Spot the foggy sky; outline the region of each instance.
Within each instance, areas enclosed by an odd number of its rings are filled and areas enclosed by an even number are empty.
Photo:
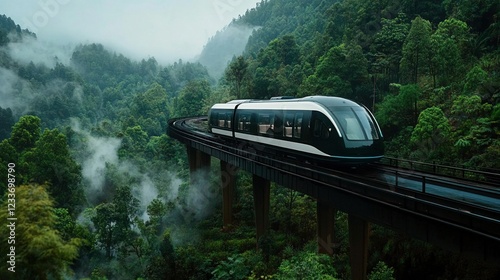
[[[232,19],[244,14],[247,9],[254,8],[260,0],[117,0],[0,0],[0,14],[4,14],[12,19],[24,29],[27,28],[36,33],[39,40],[61,44],[100,43],[133,59],[146,59],[153,56],[159,62],[163,64],[170,63],[179,59],[188,60],[192,59],[199,54],[209,38],[230,23]]]

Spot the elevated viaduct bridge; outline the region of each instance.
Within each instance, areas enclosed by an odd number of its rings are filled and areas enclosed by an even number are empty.
[[[270,182],[274,182],[282,186],[309,195],[317,200],[318,251],[322,253],[333,254],[333,243],[335,214],[338,209],[348,214],[351,274],[353,279],[366,279],[367,267],[367,254],[370,223],[374,223],[469,257],[497,263],[500,261],[500,187],[497,183],[500,174],[490,173],[480,174],[476,176],[487,177],[487,182],[481,183],[439,175],[436,169],[443,166],[424,166],[423,171],[416,171],[411,168],[402,168],[414,163],[388,160],[394,166],[376,165],[360,174],[353,172],[343,172],[333,169],[298,162],[281,157],[273,157],[262,153],[263,149],[259,144],[233,142],[229,143],[198,127],[197,124],[202,123],[207,119],[197,118],[170,119],[168,126],[168,135],[186,145],[191,173],[210,167],[211,157],[219,158],[220,162],[223,200],[223,218],[225,227],[233,223],[232,208],[236,170],[240,169],[253,174],[253,189],[257,239],[265,233],[269,226]],[[467,170],[457,170],[465,177]]]

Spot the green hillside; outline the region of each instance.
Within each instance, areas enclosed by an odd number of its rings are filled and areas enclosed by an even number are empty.
[[[271,229],[263,239],[255,240],[251,175],[239,172],[233,212],[236,223],[231,228],[222,230],[219,163],[215,160],[206,186],[191,185],[185,147],[165,134],[168,119],[183,116],[205,115],[212,104],[238,98],[268,98],[276,96],[334,95],[356,100],[374,111],[384,133],[388,156],[478,168],[500,169],[500,9],[498,1],[403,0],[397,1],[267,0],[236,19],[207,42],[198,62],[179,61],[170,65],[160,65],[153,57],[135,61],[98,43],[81,44],[71,50],[67,61],[49,51],[31,62],[19,59],[12,46],[29,47],[37,42],[36,35],[18,25],[6,15],[0,16],[0,174],[15,174],[15,180],[0,180],[2,209],[9,209],[11,183],[16,185],[16,279],[244,279],[350,279],[347,215],[339,212],[335,222],[334,257],[316,255],[316,200],[274,184],[271,188]],[[477,260],[470,260],[374,225],[370,239],[368,267],[371,279],[499,279],[499,267]],[[10,252],[10,228],[0,226],[0,252]],[[0,262],[0,279],[12,279],[8,261]],[[0,220],[6,221],[8,212],[1,211]]]
[[[499,52],[500,36],[498,1],[398,1],[283,1],[263,1],[233,23],[259,27],[251,35],[242,58],[235,58],[226,70],[222,84],[229,86],[236,97],[265,98],[284,95],[291,96],[328,95],[345,97],[363,103],[374,111],[387,139],[388,155],[425,161],[464,164],[470,167],[500,168],[499,120],[500,116]],[[433,122],[424,121],[432,113]],[[445,127],[438,126],[441,117]]]

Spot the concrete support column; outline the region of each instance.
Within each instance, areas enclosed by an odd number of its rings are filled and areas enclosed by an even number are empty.
[[[191,184],[197,184],[203,181],[208,181],[207,177],[209,173],[210,169],[211,159],[210,155],[209,155],[191,147],[187,146],[187,152],[189,164],[190,172],[190,176]],[[201,170],[205,173],[200,173]]]
[[[317,230],[318,248],[318,252],[323,254],[327,254],[332,256],[334,251],[333,245],[334,233],[334,226],[336,214],[337,211],[328,203],[324,202],[320,200],[317,200]]]
[[[363,280],[367,279],[367,265],[368,245],[370,229],[369,223],[367,221],[353,215],[349,213],[348,218],[349,233],[350,253],[351,279],[356,280]]]
[[[234,192],[236,184],[236,175],[237,167],[230,164],[221,160],[220,162],[221,172],[221,184],[223,200],[223,227],[228,229],[233,222],[232,212],[234,196]]]
[[[197,168],[197,155],[198,151],[195,149],[189,146],[186,146],[190,173],[191,175]]]
[[[257,241],[265,234],[269,227],[269,218],[270,196],[270,181],[267,180],[256,175],[253,175],[253,188],[254,202],[254,206],[256,225]]]

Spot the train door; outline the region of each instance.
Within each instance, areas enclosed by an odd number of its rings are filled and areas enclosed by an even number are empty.
[[[313,111],[311,117],[311,127],[309,135],[310,135],[310,142],[313,146],[322,151],[328,154],[333,154],[334,150],[340,147],[336,147],[339,142],[338,140],[339,138],[335,128],[332,122],[324,115],[319,112]]]

